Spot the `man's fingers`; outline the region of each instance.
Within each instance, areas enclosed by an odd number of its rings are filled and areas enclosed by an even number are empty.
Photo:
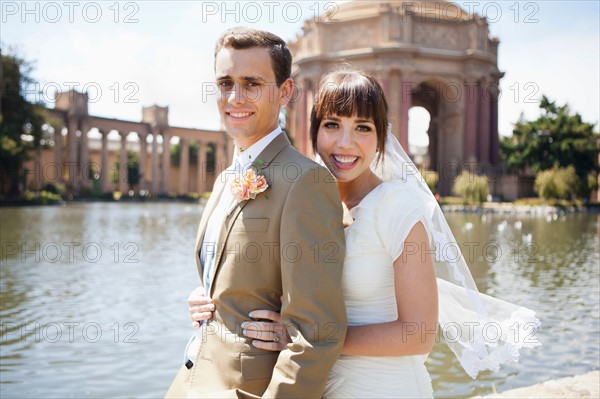
[[[211,298],[202,296],[198,297],[191,297],[191,295],[188,299],[188,304],[191,306],[210,304],[214,305]]]
[[[195,321],[201,321],[210,319],[212,316],[212,312],[199,312],[197,313],[192,313],[191,316],[192,320]]]
[[[191,306],[189,307],[189,311],[190,313],[203,312],[211,312],[215,310],[215,306],[213,305],[201,305],[197,306]]]

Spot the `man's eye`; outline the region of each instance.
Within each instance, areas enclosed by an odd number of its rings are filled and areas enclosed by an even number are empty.
[[[260,86],[261,85],[257,82],[247,82],[246,85],[246,87],[252,87],[252,88]]]
[[[218,83],[218,86],[222,88],[229,88],[233,86],[233,83],[229,81],[223,81]]]

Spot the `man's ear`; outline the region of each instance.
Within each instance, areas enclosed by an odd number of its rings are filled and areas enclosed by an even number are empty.
[[[279,105],[282,107],[287,105],[292,98],[293,94],[294,86],[294,81],[290,78],[289,78],[285,81],[284,81],[280,87],[280,93],[281,95]]]

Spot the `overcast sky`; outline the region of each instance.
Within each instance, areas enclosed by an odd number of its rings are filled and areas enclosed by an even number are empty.
[[[288,40],[300,33],[303,21],[332,7],[336,3],[309,1],[294,2],[122,1],[81,2],[77,1],[39,2],[1,1],[1,37],[3,54],[11,47],[22,57],[35,62],[34,75],[44,92],[42,98],[51,106],[55,89],[67,90],[71,87],[88,90],[91,100],[89,107],[90,114],[129,120],[141,120],[141,106],[156,104],[169,106],[170,125],[211,129],[218,129],[220,125],[214,99],[203,94],[203,84],[213,82],[213,52],[215,40],[226,28],[238,25],[251,26],[269,30]],[[492,35],[500,38],[498,67],[507,74],[501,81],[499,128],[501,135],[510,135],[513,125],[522,111],[528,119],[538,116],[537,100],[544,94],[561,103],[567,102],[588,121],[597,123],[599,119],[599,14],[599,1],[589,1],[459,1],[464,9],[474,11],[488,18]],[[412,110],[411,127],[423,130],[424,116]],[[411,130],[411,142],[424,143],[427,139]]]

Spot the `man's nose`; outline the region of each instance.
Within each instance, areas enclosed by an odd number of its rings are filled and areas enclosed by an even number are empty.
[[[226,93],[228,102],[234,104],[239,104],[245,102],[245,98],[243,94],[241,85],[237,83],[235,84],[234,84],[232,89]]]

